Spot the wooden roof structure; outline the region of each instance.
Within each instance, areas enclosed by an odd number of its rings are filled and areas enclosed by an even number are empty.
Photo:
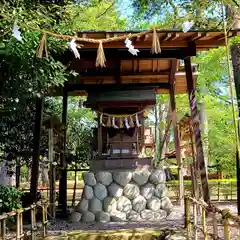
[[[67,92],[71,95],[87,95],[87,91],[98,91],[102,89],[135,89],[145,87],[155,87],[157,93],[169,93],[170,82],[172,77],[175,78],[176,94],[182,94],[187,92],[186,75],[183,67],[181,67],[180,60],[189,57],[196,56],[197,52],[225,45],[224,32],[207,32],[191,31],[186,33],[178,31],[157,31],[161,47],[161,53],[157,54],[151,54],[152,41],[153,33],[147,33],[139,37],[131,37],[131,34],[137,33],[133,31],[76,31],[76,37],[81,38],[103,40],[103,47],[106,60],[105,64],[106,68],[96,68],[95,63],[99,44],[90,42],[76,41],[79,47],[80,59],[76,59],[71,51],[67,51],[64,56],[64,62],[73,70],[79,73],[77,77],[68,81],[67,86]],[[118,40],[117,37],[128,36],[131,40],[134,47],[140,51],[137,56],[132,55],[125,46],[124,39]],[[228,37],[239,36],[240,30],[235,30],[228,33]],[[196,83],[197,72],[193,65],[192,70]],[[55,95],[61,95],[61,88],[55,91]],[[104,40],[114,38],[116,40],[104,43]]]

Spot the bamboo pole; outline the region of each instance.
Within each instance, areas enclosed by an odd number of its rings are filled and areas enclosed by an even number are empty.
[[[36,205],[31,205],[31,240],[36,240]]]
[[[193,216],[194,218],[193,223],[194,227],[193,230],[193,234],[194,240],[197,240],[198,238],[197,222],[197,204],[195,203],[193,203]]]
[[[47,214],[46,210],[47,212],[47,207],[45,202],[42,202],[42,222],[43,230],[42,237],[45,238],[47,234],[47,230],[46,226],[48,221],[47,218]]]
[[[188,236],[192,235],[191,234],[191,229],[190,214],[190,199],[187,197],[184,198],[185,214],[185,227],[187,230]]]
[[[206,226],[206,211],[204,207],[202,207],[202,224],[203,228],[204,240],[208,240],[208,236]]]
[[[222,215],[224,227],[224,240],[230,240],[229,228],[229,224],[228,217],[229,217],[228,215],[229,211],[228,209],[224,209],[223,211],[222,209]]]
[[[1,220],[1,236],[2,240],[4,240],[6,236],[6,219],[2,219],[4,220]]]

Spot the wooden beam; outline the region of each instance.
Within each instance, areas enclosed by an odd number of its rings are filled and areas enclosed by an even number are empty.
[[[65,158],[66,148],[66,131],[67,115],[68,99],[68,95],[67,84],[65,84],[63,91],[63,99],[62,103],[63,108],[62,113],[62,123],[63,123],[65,127],[64,129],[63,148],[63,153],[61,154],[60,163],[61,167],[63,168],[61,171],[61,176],[59,186],[59,204],[62,210],[63,214],[66,214],[67,212],[67,175]]]
[[[39,168],[40,148],[40,142],[41,132],[42,118],[43,110],[44,98],[38,98],[36,104],[35,123],[33,150],[32,164],[31,179],[31,183],[30,192],[32,196],[34,202],[38,201],[37,200],[38,179],[39,173]]]
[[[187,84],[189,99],[190,108],[191,112],[191,116],[193,120],[193,128],[195,139],[197,158],[197,163],[199,167],[203,192],[203,197],[205,202],[209,204],[210,204],[210,199],[208,183],[206,168],[204,159],[203,148],[202,144],[200,127],[198,110],[197,109],[196,88],[193,77],[192,71],[191,62],[190,58],[189,58],[184,59],[184,60],[186,75]]]
[[[108,89],[109,90],[131,90],[145,88],[156,88],[156,89],[160,88],[165,89],[169,89],[170,86],[169,83],[146,83],[142,84],[140,83],[138,84],[103,84],[105,85],[100,84],[96,85],[90,84],[68,84],[67,89],[68,92],[80,90],[93,91],[100,91]]]
[[[87,69],[89,70],[86,72],[80,72],[80,76],[82,77],[100,77],[98,76],[105,77],[113,77],[117,76],[122,78],[127,77],[144,76],[142,77],[151,76],[168,76],[170,72],[170,68],[169,70],[161,70],[157,72],[141,71],[143,72],[125,72],[125,71],[120,73],[119,70],[120,66],[118,69],[118,67],[115,69],[111,69],[110,71],[103,69],[103,71],[101,72],[97,71],[96,68]],[[92,79],[94,78],[90,78]]]
[[[178,165],[179,185],[179,195],[180,205],[183,206],[184,204],[184,180],[183,175],[182,162],[180,148],[180,139],[179,130],[177,124],[176,106],[175,101],[175,94],[176,80],[175,76],[177,68],[177,59],[171,61],[171,65],[170,82],[170,91],[169,89],[170,95],[171,111],[173,127],[174,131],[174,140],[176,155],[176,157]]]
[[[199,32],[195,33],[187,39],[190,41],[195,41],[203,38],[204,37],[210,36],[209,35],[209,33],[202,33]]]

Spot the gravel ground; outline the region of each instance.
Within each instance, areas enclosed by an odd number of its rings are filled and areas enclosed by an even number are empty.
[[[58,235],[65,235],[69,232],[76,230],[83,230],[92,232],[98,230],[110,230],[131,229],[135,229],[150,228],[158,230],[159,229],[178,229],[183,232],[184,220],[184,208],[179,206],[174,206],[172,218],[171,219],[157,222],[127,222],[105,223],[93,223],[89,224],[85,223],[69,223],[65,220],[57,220],[54,222],[49,222],[48,228],[48,235],[54,236]],[[230,222],[231,226],[229,229],[230,235],[231,240],[240,240],[240,227],[237,225]],[[237,207],[235,203],[226,202],[224,203],[218,203],[214,204],[221,209],[229,208],[232,213],[237,213]],[[207,219],[207,228],[208,232],[213,233],[212,220],[210,215]],[[218,223],[219,237],[223,238],[224,235],[222,222],[221,222],[219,217]],[[32,226],[28,225],[24,225],[24,232],[29,232]],[[8,233],[8,237],[14,237],[15,234],[11,233]],[[201,233],[198,234],[199,238],[197,239],[204,239]],[[199,223],[201,223],[201,218],[199,215]],[[37,227],[41,227],[40,223]]]

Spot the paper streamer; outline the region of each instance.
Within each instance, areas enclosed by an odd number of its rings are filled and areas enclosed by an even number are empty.
[[[112,117],[112,126],[117,129],[118,129],[120,128],[116,125],[115,121],[115,117]]]
[[[19,28],[17,24],[15,23],[14,23],[12,31],[12,36],[16,38],[18,41],[22,41],[21,32],[20,33]]]
[[[139,121],[138,114],[136,114],[135,118],[137,127],[141,127],[141,125]]]
[[[185,21],[182,25],[182,29],[184,33],[188,32],[192,27],[194,24],[194,22],[193,21],[189,22],[190,21]]]
[[[77,48],[77,44],[75,43],[75,39],[72,39],[69,43],[69,47],[72,51],[74,54],[75,58],[76,58],[80,59],[80,55]]]
[[[127,38],[126,38],[125,42],[125,46],[127,47],[129,52],[133,55],[136,55],[137,57],[137,53],[140,52],[137,48],[136,50],[132,44],[132,41]]]
[[[105,124],[103,122],[103,114],[101,114],[100,117],[100,124],[105,127]]]
[[[128,130],[130,127],[130,125],[129,125],[127,117],[125,117],[125,125]]]

